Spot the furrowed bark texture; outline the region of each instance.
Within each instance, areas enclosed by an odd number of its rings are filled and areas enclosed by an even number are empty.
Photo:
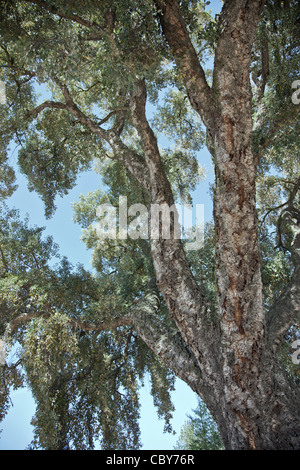
[[[252,147],[251,89],[249,75],[251,47],[256,23],[258,19],[257,12],[258,4],[250,16],[245,2],[226,2],[223,13],[222,32],[220,36],[215,61],[214,83],[219,102],[218,127],[213,130],[215,145],[216,190],[214,205],[214,214],[216,234],[216,255],[217,265],[216,272],[218,295],[218,311],[223,338],[222,349],[224,384],[224,398],[230,419],[238,423],[239,436],[230,440],[238,439],[237,445],[244,445],[247,440],[249,448],[257,448],[255,424],[259,413],[252,398],[258,389],[259,369],[265,333],[261,275],[261,263],[256,212],[255,189],[256,168]]]
[[[217,366],[216,361],[218,342],[217,332],[210,318],[208,305],[200,291],[188,265],[181,241],[171,235],[169,240],[160,235],[157,239],[150,237],[151,250],[158,288],[164,297],[170,312],[182,336],[183,340],[194,354],[199,367],[204,374],[203,380],[202,395],[209,403],[211,398],[210,387],[215,386],[215,371]],[[144,80],[140,80],[137,84],[130,103],[132,116],[134,123],[139,135],[144,149],[145,157],[149,173],[151,204],[166,204],[171,208],[174,203],[172,191],[163,167],[160,154],[155,136],[147,120],[145,112],[146,98],[146,89]],[[203,362],[206,366],[202,371]]]

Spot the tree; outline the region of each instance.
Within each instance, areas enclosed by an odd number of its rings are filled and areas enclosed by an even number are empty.
[[[1,234],[1,299],[3,339],[22,344],[21,363],[39,406],[35,418],[36,444],[44,448],[92,448],[97,437],[104,448],[138,448],[138,385],[147,371],[151,375],[154,401],[168,428],[172,409],[169,393],[176,375],[186,382],[205,403],[218,426],[225,449],[297,449],[300,441],[298,370],[291,360],[290,344],[296,339],[300,299],[299,264],[300,248],[299,217],[299,104],[297,87],[299,42],[299,6],[296,1],[280,2],[273,0],[225,0],[220,14],[213,18],[207,10],[207,2],[192,0],[117,0],[112,7],[108,1],[47,2],[42,0],[1,1],[1,74],[6,87],[7,103],[1,107],[1,162],[4,179],[3,198],[12,193],[14,181],[6,150],[12,139],[19,143],[18,163],[29,184],[44,200],[47,218],[54,213],[56,195],[63,195],[75,184],[78,172],[91,167],[94,161],[108,192],[90,193],[75,206],[76,220],[83,225],[86,245],[93,249],[93,262],[98,275],[74,268],[64,258],[53,267],[54,242],[41,240],[41,229],[33,229],[4,210]],[[196,153],[206,142],[215,168],[213,227],[209,227],[204,249],[188,252],[185,241],[176,237],[176,216],[170,221],[171,237],[98,239],[95,227],[97,206],[107,204],[118,207],[119,196],[127,196],[128,206],[139,202],[148,208],[164,204],[171,208],[176,201],[188,202],[199,175]],[[7,405],[8,384],[20,382],[16,364],[2,368],[4,414]],[[161,150],[157,137],[163,132],[173,141],[175,147]],[[46,86],[49,97],[40,102],[35,95],[37,84]],[[151,124],[148,114],[148,103],[157,108]],[[208,58],[213,57],[213,70],[204,70]]]
[[[188,416],[188,420],[184,424],[181,430],[178,442],[177,443],[176,449],[181,450],[223,450],[223,445],[216,424],[212,418],[205,405],[199,398],[197,408],[193,410],[194,416]]]

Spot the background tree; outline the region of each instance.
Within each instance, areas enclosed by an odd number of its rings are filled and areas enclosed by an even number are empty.
[[[223,450],[223,446],[216,423],[215,423],[205,405],[199,398],[197,408],[193,412],[193,416],[189,415],[181,430],[177,444],[175,449],[182,450]]]
[[[88,194],[75,205],[76,220],[83,226],[86,245],[93,250],[94,275],[59,258],[53,240],[43,240],[41,230],[19,220],[16,212],[3,209],[1,235],[1,334],[5,341],[23,345],[18,363],[2,366],[2,416],[7,411],[9,385],[21,386],[20,365],[37,401],[34,446],[53,449],[92,448],[99,439],[103,448],[139,448],[138,387],[146,372],[151,375],[153,400],[169,431],[172,406],[169,393],[177,375],[202,398],[216,422],[226,449],[299,449],[299,380],[291,362],[290,352],[283,346],[296,337],[300,303],[299,260],[299,105],[291,100],[292,84],[299,76],[299,6],[297,2],[226,0],[219,16],[212,18],[207,11],[207,2],[166,0],[105,2],[63,2],[35,0],[1,2],[1,78],[6,84],[7,104],[1,107],[1,160],[3,179],[2,198],[11,195],[15,182],[6,151],[13,138],[19,145],[18,163],[30,186],[44,200],[46,217],[53,215],[56,196],[66,194],[75,184],[78,173],[95,166],[108,190]],[[95,229],[97,205],[107,203],[118,206],[119,195],[127,196],[129,206],[133,203],[173,205],[175,201],[187,202],[201,174],[195,154],[206,143],[215,166],[214,203],[214,227],[208,227],[205,247],[189,254],[184,240],[172,239],[106,239],[100,244]],[[157,139],[164,132],[174,142],[173,148],[161,149]],[[48,92],[41,102],[35,94],[39,84]],[[151,124],[148,116],[148,103],[157,110]],[[204,63],[212,55],[213,70],[205,71]]]

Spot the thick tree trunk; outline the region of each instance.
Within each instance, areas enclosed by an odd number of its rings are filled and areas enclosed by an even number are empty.
[[[256,163],[252,148],[251,94],[249,85],[246,80],[240,94],[235,93],[242,107],[227,106],[225,97],[215,128],[211,130],[214,140],[213,153],[216,171],[216,187],[214,201],[216,244],[216,257],[217,301],[218,323],[214,324],[209,316],[208,305],[200,292],[187,264],[180,240],[159,238],[150,242],[157,284],[181,335],[181,343],[176,343],[177,355],[185,349],[189,352],[193,373],[180,375],[206,403],[218,423],[225,446],[229,449],[292,449],[300,446],[299,429],[298,394],[281,369],[266,339],[266,314],[262,295],[261,262],[255,194]],[[173,198],[169,183],[163,170],[156,140],[145,116],[146,91],[144,82],[139,82],[131,101],[132,116],[144,147],[149,173],[152,203],[173,205]],[[178,374],[178,365],[162,351],[165,335],[158,334],[158,339],[153,342],[154,334],[144,336],[145,328],[139,325],[139,333],[151,348]],[[222,73],[219,77],[222,84]]]
[[[266,342],[266,314],[262,295],[261,262],[255,199],[255,162],[251,142],[252,130],[250,108],[230,108],[225,105],[220,112],[220,120],[215,136],[214,155],[216,171],[216,185],[214,201],[214,210],[216,241],[216,256],[217,308],[221,332],[220,345],[221,376],[216,388],[220,389],[217,395],[219,400],[213,413],[218,423],[227,449],[291,449],[300,447],[299,392],[288,379],[282,367],[272,352],[272,345]]]
[[[199,114],[207,128],[209,145],[215,165],[215,181],[214,213],[216,240],[216,269],[218,326],[215,331],[218,344],[210,353],[219,355],[217,361],[207,360],[208,355],[199,354],[194,350],[204,377],[210,372],[211,396],[202,395],[219,426],[226,449],[291,449],[300,447],[299,416],[299,391],[291,384],[276,357],[268,338],[261,274],[261,260],[256,209],[256,159],[252,150],[252,96],[249,74],[253,39],[264,0],[238,0],[225,1],[219,26],[219,37],[215,56],[213,88],[209,88],[188,34],[178,3],[174,0],[157,1],[163,32],[171,47],[178,66],[186,78],[185,82],[190,103]],[[198,337],[199,352],[207,348],[202,346],[206,339],[198,327],[203,312],[195,310],[194,317],[193,337]],[[158,251],[152,250],[153,259],[157,266]],[[168,289],[161,283],[160,287],[170,299]],[[173,270],[169,269],[168,276],[162,276],[165,283]],[[164,251],[165,267],[169,258]],[[158,280],[163,270],[158,267]],[[190,347],[189,336],[185,340]],[[191,318],[187,312],[184,318]],[[178,295],[188,298],[178,291]]]
[[[233,450],[300,450],[300,440],[299,391],[287,376],[281,364],[270,353],[264,353],[259,369],[253,380],[244,379],[245,373],[241,378],[240,382],[235,385],[237,400],[233,401],[228,400],[228,396],[225,392],[220,403],[216,404],[216,409],[213,414],[218,423],[220,432],[226,449]]]
[[[224,10],[224,28],[220,38],[215,58],[215,90],[218,96],[219,110],[215,126],[210,130],[213,140],[213,155],[215,162],[216,186],[214,200],[214,214],[216,238],[216,267],[218,315],[221,329],[221,348],[223,399],[225,432],[222,432],[227,447],[235,449],[274,449],[300,447],[299,412],[296,405],[296,393],[270,351],[266,341],[266,314],[264,306],[258,224],[256,212],[256,159],[252,150],[252,98],[249,72],[251,49],[257,16],[255,9],[250,12],[247,5],[241,9],[242,2],[228,2]]]
[[[251,121],[245,109],[243,116],[241,106],[238,113],[227,114],[224,106],[220,114],[221,119],[215,139],[216,187],[214,201],[214,208],[216,243],[216,256],[217,308],[221,332],[220,347],[221,377],[215,388],[220,390],[215,394],[216,406],[212,411],[219,425],[226,449],[300,449],[300,429],[299,390],[289,379],[275,353],[273,345],[268,337],[269,332],[262,294],[261,265],[257,219],[255,205],[255,159],[252,152],[251,139]],[[299,276],[296,268],[290,296],[294,299],[299,289]]]
[[[216,245],[217,308],[221,331],[221,356],[223,363],[224,404],[230,412],[226,418],[227,422],[234,422],[234,426],[239,430],[239,438],[232,441],[240,446],[243,441],[247,442],[246,447],[256,448],[255,422],[258,415],[257,406],[253,397],[259,386],[259,374],[265,334],[265,313],[262,294],[261,263],[255,200],[255,181],[256,169],[251,143],[251,110],[224,105],[221,110],[218,130],[215,135],[215,147],[216,185],[214,201],[214,210]],[[250,101],[244,97],[242,104]]]

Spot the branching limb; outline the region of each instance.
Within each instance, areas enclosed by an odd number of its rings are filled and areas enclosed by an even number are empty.
[[[282,115],[271,123],[268,128],[268,132],[261,137],[258,143],[259,147],[258,147],[256,156],[258,161],[259,161],[262,153],[271,145],[273,141],[276,137],[282,130],[284,125],[287,121],[287,111],[284,107]],[[300,105],[292,105],[288,110],[288,122],[292,122],[297,119],[300,111]],[[259,114],[256,119],[253,125],[254,131],[259,130],[263,116],[262,114]]]
[[[128,314],[121,317],[115,317],[111,319],[92,323],[69,318],[69,324],[71,328],[92,332],[110,331],[117,328],[129,326],[135,329],[141,338],[148,346],[162,361],[166,366],[173,370],[177,376],[189,384],[194,391],[198,393],[203,385],[201,377],[201,372],[193,355],[186,345],[177,331],[164,326],[157,316],[157,311],[159,307],[159,296],[153,291],[146,293],[145,297],[136,301],[129,310]],[[36,312],[31,314],[21,314],[10,322],[2,339],[5,345],[9,333],[12,334],[20,325],[25,324],[36,318],[40,318],[40,313]]]
[[[159,300],[158,296],[154,291],[150,291],[135,307],[132,312],[133,323],[136,330],[142,339],[155,354],[161,359],[163,363],[173,371],[175,375],[184,381],[197,393],[201,396],[205,388],[204,381],[203,382],[201,371],[193,354],[183,340],[178,330],[173,330],[163,324],[156,315],[159,305]]]
[[[108,130],[101,128],[100,125],[84,114],[75,103],[70,94],[68,87],[57,79],[54,79],[62,91],[66,102],[67,109],[84,125],[89,128],[91,132],[97,135],[104,140],[111,146],[115,158],[123,163],[131,173],[147,191],[149,190],[148,183],[147,172],[145,172],[145,165],[142,157],[125,145],[120,137],[119,133],[121,132],[123,124],[122,119],[124,119],[124,107],[121,111],[121,121],[118,119],[112,129]]]
[[[162,235],[157,238],[151,236],[150,242],[158,288],[164,297],[170,313],[183,337],[185,342],[190,346],[199,361],[200,368],[203,360],[210,362],[214,360],[212,351],[217,349],[218,340],[216,331],[208,319],[208,309],[206,300],[201,293],[188,265],[181,241],[170,228],[170,239],[165,239]],[[149,172],[151,191],[151,204],[165,204],[170,208],[174,202],[171,188],[163,168],[156,138],[147,120],[145,108],[146,104],[146,83],[142,80],[137,83],[130,103],[132,118],[142,143]]]
[[[35,108],[31,110],[26,113],[26,118],[29,119],[32,117],[34,118],[35,117],[45,109],[47,108],[56,109],[67,109],[67,105],[64,103],[60,102],[56,102],[48,100],[47,100]]]
[[[291,210],[293,206],[293,203],[298,192],[300,188],[300,177],[295,181],[297,182],[290,182],[293,186],[293,188],[291,192],[290,191],[290,196],[287,201],[275,207],[269,208],[264,215],[261,221],[261,225],[263,225],[266,219],[270,213],[276,211],[285,207],[288,209],[286,210]]]
[[[22,0],[27,3],[34,4],[55,15],[59,16],[60,18],[69,19],[90,29],[96,30],[100,33],[103,29],[99,24],[93,21],[90,21],[74,13],[67,13],[69,14],[64,13],[62,9],[60,9],[55,6],[50,4],[44,0]]]
[[[189,99],[193,108],[199,113],[205,125],[210,126],[214,113],[215,107],[212,92],[207,82],[206,77],[190,38],[179,6],[177,0],[154,0],[160,19],[164,35],[170,46],[178,67],[185,81]]]
[[[275,351],[280,345],[284,337],[292,325],[299,322],[300,304],[300,213],[297,221],[295,223],[295,214],[289,215],[289,222],[293,228],[294,235],[294,239],[292,247],[292,251],[295,269],[289,284],[270,310],[268,314],[268,327],[267,329],[268,335],[267,339],[271,348]]]
[[[46,109],[55,109],[66,110],[69,112],[92,133],[98,136],[109,144],[113,151],[114,159],[119,160],[139,182],[144,189],[149,192],[148,172],[145,163],[144,158],[125,144],[122,140],[120,136],[123,129],[128,109],[126,106],[113,109],[108,115],[98,122],[97,122],[82,112],[73,99],[67,86],[59,81],[58,79],[54,79],[55,82],[63,92],[65,102],[47,100],[42,103],[33,109],[26,112],[25,117],[28,120],[35,118]],[[115,115],[115,121],[111,129],[104,129],[100,126],[106,122]],[[8,129],[9,132],[17,132],[17,125],[15,124]]]

